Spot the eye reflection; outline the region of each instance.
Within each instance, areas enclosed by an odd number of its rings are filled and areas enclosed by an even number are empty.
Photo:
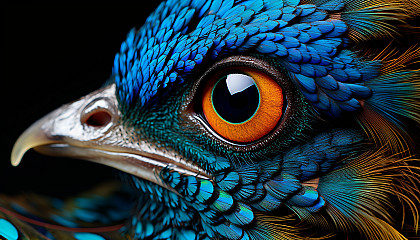
[[[258,108],[260,99],[258,88],[252,77],[242,74],[228,74],[220,79],[214,86],[212,94],[212,100],[215,110],[220,117],[231,123],[241,123],[247,121],[254,115]]]

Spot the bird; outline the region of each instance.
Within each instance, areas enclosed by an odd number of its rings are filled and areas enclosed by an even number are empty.
[[[142,27],[130,31],[115,58],[110,77],[100,89],[53,111],[30,126],[17,140],[11,154],[11,165],[18,166],[24,154],[30,149],[48,155],[81,159],[115,168],[121,175],[121,184],[106,184],[67,201],[34,195],[27,198],[0,196],[0,235],[7,239],[256,239],[406,239],[419,234],[420,176],[415,141],[420,121],[420,73],[415,63],[420,59],[420,47],[415,44],[407,45],[403,42],[419,33],[414,20],[420,13],[419,0],[164,0],[149,17]]]

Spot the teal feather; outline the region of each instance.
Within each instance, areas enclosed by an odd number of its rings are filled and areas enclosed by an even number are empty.
[[[250,206],[240,202],[238,202],[237,206],[232,214],[225,215],[226,219],[232,223],[240,226],[249,225],[254,219],[254,214]]]
[[[288,203],[294,206],[305,207],[311,207],[315,205],[315,204],[319,202],[320,195],[319,194],[313,187],[303,186],[301,190],[298,194],[292,196],[288,201]],[[324,206],[319,206],[317,207],[321,208]]]
[[[259,211],[268,212],[278,209],[283,203],[283,202],[278,199],[274,197],[270,194],[266,194],[264,198],[263,199],[257,202],[252,204],[252,207]]]
[[[419,78],[420,79],[419,71],[400,71],[398,72],[393,72],[382,76],[376,79],[366,82],[366,86],[373,90],[372,97],[368,99],[365,103],[370,107],[397,126],[402,127],[403,125],[401,117],[412,119],[420,123],[420,105],[418,104],[420,101],[420,97],[417,93],[420,86]]]
[[[236,187],[239,183],[240,179],[240,175],[236,172],[229,172],[225,175],[226,174],[219,175],[216,177],[216,181],[221,189],[225,191],[229,191]]]
[[[222,212],[226,212],[230,210],[234,205],[234,203],[233,199],[231,195],[225,192],[221,191],[219,191],[219,195],[218,197],[211,206],[212,207],[214,207],[217,211]]]

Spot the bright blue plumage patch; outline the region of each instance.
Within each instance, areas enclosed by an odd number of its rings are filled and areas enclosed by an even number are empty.
[[[77,240],[105,240],[105,238],[99,235],[91,233],[75,233],[74,236]]]
[[[342,20],[330,18],[327,12],[341,10],[344,5],[342,1],[330,1],[319,6],[308,4],[301,4],[297,1],[280,1],[276,0],[266,1],[236,1],[232,0],[218,1],[190,0],[180,1],[170,0],[162,3],[147,20],[145,25],[137,31],[132,30],[115,58],[113,72],[122,109],[129,109],[135,106],[145,106],[157,94],[185,81],[196,66],[202,63],[228,54],[261,53],[276,60],[290,72],[290,76],[310,102],[321,111],[331,116],[340,116],[342,112],[358,110],[361,104],[355,99],[364,99],[370,97],[370,90],[363,86],[363,82],[377,76],[378,63],[374,61],[362,61],[349,50],[344,50],[348,40],[344,37],[348,27]]]
[[[16,227],[13,226],[10,222],[5,219],[0,219],[0,236],[2,236],[6,238],[8,240],[17,240],[19,236]]]

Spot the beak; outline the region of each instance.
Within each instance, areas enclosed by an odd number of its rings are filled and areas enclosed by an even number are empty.
[[[144,139],[134,134],[135,130],[123,124],[115,93],[115,83],[96,91],[76,101],[58,108],[33,124],[19,137],[14,146],[11,156],[11,162],[13,166],[18,166],[25,152],[32,148],[40,153],[48,155],[82,159],[106,165],[157,184],[173,191],[175,191],[165,184],[160,177],[160,173],[164,168],[185,175],[195,176],[204,179],[210,179],[209,174],[178,154],[172,149],[163,149]]]

